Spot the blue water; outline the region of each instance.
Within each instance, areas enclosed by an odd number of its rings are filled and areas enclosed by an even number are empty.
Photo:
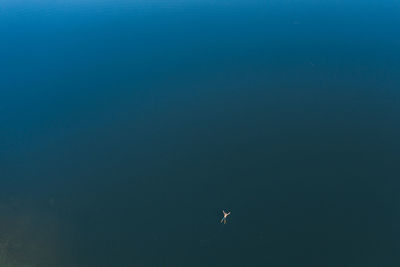
[[[395,267],[400,265],[400,164],[400,2],[395,0],[373,1],[331,1],[300,0],[268,1],[181,1],[73,0],[69,1],[23,0],[19,1],[3,0],[0,4],[0,243],[9,240],[2,264],[13,266],[191,266]],[[225,226],[220,224],[223,209],[232,211]]]

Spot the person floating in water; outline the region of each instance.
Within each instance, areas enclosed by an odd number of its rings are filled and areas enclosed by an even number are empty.
[[[226,219],[228,215],[230,215],[231,212],[226,213],[223,209],[223,217],[221,221],[221,223],[227,224],[226,223]]]

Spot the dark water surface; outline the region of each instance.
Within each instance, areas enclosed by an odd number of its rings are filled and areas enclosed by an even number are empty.
[[[392,267],[400,265],[400,1],[317,1],[313,0],[275,1],[189,1],[0,0],[0,266],[195,266]],[[232,211],[226,225],[221,225],[222,209]]]

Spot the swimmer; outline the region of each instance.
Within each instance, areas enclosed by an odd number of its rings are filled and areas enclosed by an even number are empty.
[[[226,213],[223,209],[223,215],[224,215],[221,221],[221,223],[222,223],[226,224],[226,219],[228,215],[230,215],[231,212]]]

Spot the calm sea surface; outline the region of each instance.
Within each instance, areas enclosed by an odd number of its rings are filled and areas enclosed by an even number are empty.
[[[153,1],[103,0],[0,0],[0,266],[51,267],[212,266],[331,267],[400,267],[400,3],[396,0],[371,1],[317,0],[222,1],[178,0]],[[220,224],[223,209],[231,212],[225,225]]]

